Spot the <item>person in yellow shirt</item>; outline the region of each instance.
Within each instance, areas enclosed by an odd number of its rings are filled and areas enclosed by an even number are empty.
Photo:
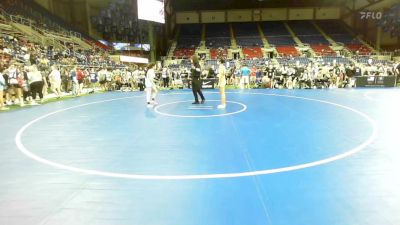
[[[221,99],[221,103],[222,104],[218,105],[218,109],[225,109],[226,107],[226,96],[225,92],[226,80],[226,69],[224,65],[225,61],[224,59],[220,59],[218,62],[218,67],[219,65],[218,72],[218,76],[217,74],[218,80],[218,84],[220,91]]]

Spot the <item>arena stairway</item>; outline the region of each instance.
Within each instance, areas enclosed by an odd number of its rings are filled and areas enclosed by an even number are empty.
[[[237,43],[235,37],[233,28],[232,24],[229,24],[230,33],[231,43],[232,46],[231,47],[235,49],[237,48]]]
[[[370,50],[371,53],[377,54],[379,53],[375,48],[360,37],[360,35],[357,35],[355,36],[358,41],[364,46],[366,47],[366,49]],[[343,23],[344,24],[344,28],[350,33],[355,33],[352,30],[347,24]]]
[[[88,50],[93,48],[92,45],[91,45],[87,42],[83,41],[83,39],[75,36],[71,35],[71,38],[72,42],[77,44],[82,48]]]
[[[13,22],[11,22],[11,26],[22,33],[25,34],[27,39],[33,42],[40,43],[43,45],[50,45],[56,47],[54,48],[62,49],[66,49],[66,46],[63,45],[57,40],[53,37],[41,34],[38,30],[40,30],[39,29],[32,26],[24,25],[19,23]]]
[[[284,22],[284,25],[292,37],[295,42],[298,46],[304,46],[304,45],[296,35],[289,25],[288,26],[287,22]]]
[[[7,20],[0,14],[0,33],[14,36],[26,41],[27,41],[27,39],[25,35],[24,35],[13,27],[14,26],[11,26]]]
[[[324,30],[320,28],[318,24],[317,24],[313,21],[310,22],[314,25],[314,26],[327,41],[332,45],[336,46],[337,44],[328,34],[323,31]]]
[[[175,48],[176,50],[177,42],[175,41],[174,40],[170,47],[168,51],[168,53],[167,57],[170,59],[174,56]]]
[[[180,30],[180,26],[178,26],[177,25],[176,30],[174,37],[172,41],[172,43],[168,51],[167,56],[170,59],[172,59],[173,56],[177,46],[177,41],[179,36]]]
[[[201,37],[201,41],[200,48],[204,49],[206,46],[206,26],[204,23],[202,26]]]
[[[9,32],[7,31],[12,31],[14,30],[12,26],[8,24],[2,16],[0,16],[0,31],[3,31],[0,33]]]
[[[257,24],[257,27],[260,34],[260,36],[263,42],[264,47],[266,48],[270,48],[270,45],[265,35],[264,34],[264,33],[260,25],[261,24]]]

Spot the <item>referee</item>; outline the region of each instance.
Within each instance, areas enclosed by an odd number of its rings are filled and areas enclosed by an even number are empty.
[[[200,66],[198,57],[195,55],[193,55],[191,59],[192,63],[191,73],[192,85],[192,90],[195,100],[192,104],[204,104],[205,100],[205,99],[201,90],[202,83],[200,75],[201,75],[201,68]],[[199,94],[201,98],[201,102],[199,102],[198,96]]]

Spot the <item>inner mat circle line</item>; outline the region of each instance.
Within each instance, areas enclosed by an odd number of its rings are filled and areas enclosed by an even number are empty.
[[[187,175],[144,175],[108,172],[74,167],[51,161],[41,157],[35,154],[25,147],[22,142],[22,136],[25,130],[39,121],[57,113],[90,105],[132,98],[142,97],[144,96],[137,96],[118,98],[88,103],[63,109],[52,112],[39,117],[29,122],[19,129],[15,137],[15,144],[22,153],[28,157],[40,163],[60,169],[83,174],[114,178],[132,179],[137,180],[190,180],[213,179],[236,178],[272,174],[299,170],[322,165],[343,159],[359,152],[372,143],[378,137],[378,127],[375,121],[365,113],[351,107],[327,101],[303,97],[277,94],[270,94],[249,92],[245,93],[233,92],[234,93],[255,95],[278,96],[306,100],[328,104],[354,112],[368,121],[372,128],[372,132],[368,139],[359,145],[340,154],[319,160],[307,163],[284,167],[264,170],[260,170],[244,172],[232,173],[201,174]]]
[[[154,108],[154,111],[159,114],[165,116],[181,118],[203,118],[220,117],[232,115],[237,114],[243,112],[247,110],[247,106],[244,104],[239,102],[231,101],[226,101],[227,103],[231,103],[236,104],[242,106],[242,109],[233,112],[217,114],[203,115],[183,115],[167,113],[160,111],[159,109],[165,106],[170,105],[191,102],[191,100],[187,100],[183,101],[179,101],[171,102],[159,105]],[[221,100],[208,100],[208,102],[218,102]],[[188,108],[192,109],[196,107],[192,105]],[[210,108],[205,108],[205,106],[203,106],[204,108],[202,109],[206,109],[210,110]],[[197,108],[201,110],[201,107]]]

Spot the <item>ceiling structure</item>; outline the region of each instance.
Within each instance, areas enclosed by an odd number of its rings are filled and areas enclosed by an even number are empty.
[[[255,8],[281,7],[300,7],[313,6],[311,7],[320,6],[335,6],[343,4],[343,0],[197,0],[193,1],[189,0],[170,0],[173,7],[175,11],[203,10],[213,10],[232,9]]]

